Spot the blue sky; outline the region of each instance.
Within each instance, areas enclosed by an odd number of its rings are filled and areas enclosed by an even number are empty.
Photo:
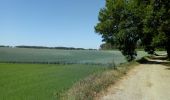
[[[20,45],[55,46],[64,46],[73,47],[94,48],[98,48],[101,43],[101,36],[100,36],[94,32],[94,27],[98,21],[98,19],[97,19],[100,8],[104,7],[105,0],[0,0],[0,44],[3,45],[10,45],[14,46],[16,45]]]

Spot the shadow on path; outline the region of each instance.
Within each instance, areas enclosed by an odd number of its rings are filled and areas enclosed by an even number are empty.
[[[170,61],[167,60],[167,56],[147,56],[149,57],[144,57],[141,59],[136,62],[138,62],[142,64],[161,64],[165,65],[170,66]],[[170,69],[169,68],[169,70],[170,70]]]
[[[170,68],[166,68],[166,70],[170,70]],[[168,67],[170,67],[169,65]]]

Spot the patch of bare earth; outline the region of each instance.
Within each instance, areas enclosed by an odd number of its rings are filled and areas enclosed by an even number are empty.
[[[126,76],[116,84],[108,88],[107,92],[106,93],[102,93],[99,97],[95,98],[98,100],[170,100],[170,67],[159,64],[141,64],[137,66],[126,75],[128,76]]]

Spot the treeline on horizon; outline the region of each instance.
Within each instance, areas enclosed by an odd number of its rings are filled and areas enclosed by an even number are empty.
[[[90,49],[81,48],[69,47],[53,47],[39,46],[27,46],[23,45],[19,46],[10,46],[0,45],[0,47],[14,48],[27,48],[40,49],[55,49],[68,50],[97,50],[95,49],[88,48]]]

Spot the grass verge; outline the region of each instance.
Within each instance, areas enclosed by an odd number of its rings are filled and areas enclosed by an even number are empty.
[[[113,68],[114,69],[109,69],[104,71],[100,73],[96,73],[80,81],[73,85],[73,87],[71,88],[65,93],[61,95],[61,99],[64,100],[93,100],[97,95],[99,93],[102,91],[105,91],[109,85],[113,84],[119,80],[122,76],[126,75],[127,72],[132,68],[137,65],[139,64],[135,61],[129,63],[128,63],[127,63],[120,65],[115,69]]]

